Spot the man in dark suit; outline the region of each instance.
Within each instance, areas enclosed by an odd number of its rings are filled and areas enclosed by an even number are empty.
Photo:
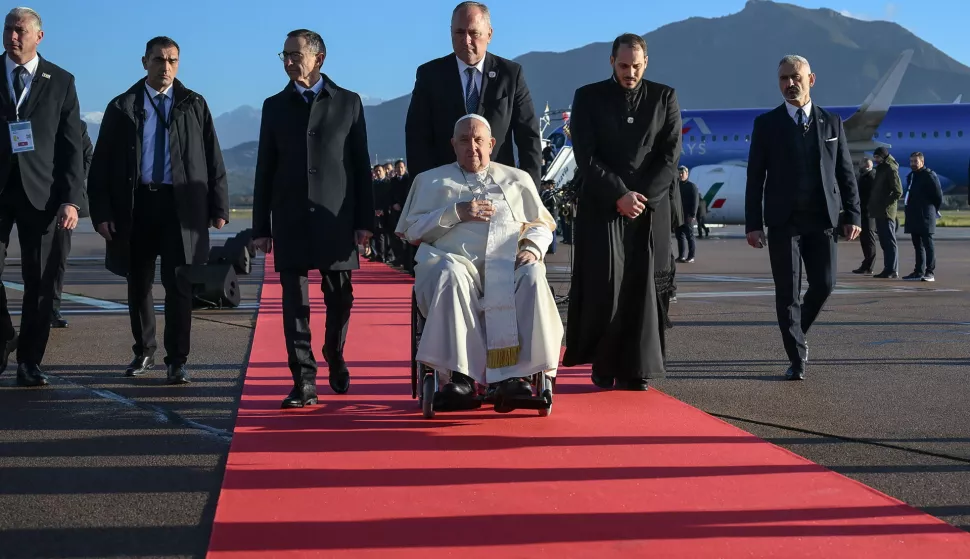
[[[876,255],[875,246],[877,237],[875,220],[868,211],[868,206],[873,189],[875,177],[875,171],[873,167],[873,161],[865,156],[861,161],[859,174],[857,180],[860,198],[861,218],[861,227],[860,242],[864,258],[862,264],[852,273],[868,275],[872,273]]]
[[[804,380],[808,353],[805,336],[834,288],[837,263],[835,230],[843,210],[844,237],[852,241],[861,232],[859,196],[851,156],[840,117],[813,104],[810,98],[810,90],[816,79],[807,60],[800,56],[790,55],[783,58],[778,67],[779,86],[786,102],[755,120],[749,155],[746,191],[746,221],[747,241],[752,247],[763,248],[767,243],[776,292],[776,309],[785,349],[791,364],[785,376],[793,380]],[[802,260],[809,285],[802,304],[799,300]]]
[[[17,348],[17,384],[21,386],[42,386],[49,382],[40,367],[49,340],[54,287],[54,270],[61,258],[61,244],[54,241],[56,228],[72,229],[76,226],[83,193],[81,123],[74,76],[38,55],[37,48],[44,36],[40,15],[27,8],[15,8],[6,15],[3,36],[5,54],[0,86],[0,115],[5,131],[0,146],[0,274],[9,243],[12,227],[16,224],[21,248],[24,289],[19,341],[9,312],[5,289],[0,285],[0,374],[6,369],[10,354]]]
[[[66,328],[69,324],[60,313],[63,285],[67,261],[71,250],[72,230],[62,228],[58,228],[55,234],[55,242],[60,245],[61,257],[58,263],[54,281],[54,288],[51,321],[51,328]],[[93,145],[88,134],[86,123],[82,121],[83,171],[86,178],[93,156]],[[90,217],[86,189],[79,210],[79,218]]]
[[[303,29],[290,32],[280,56],[290,81],[281,92],[265,100],[263,107],[254,188],[253,227],[254,244],[268,254],[275,249],[275,270],[279,272],[282,288],[284,333],[294,388],[282,402],[282,408],[297,408],[317,403],[316,377],[317,365],[311,346],[308,271],[317,269],[323,277],[322,286],[327,315],[323,355],[329,367],[329,384],[336,394],[346,394],[350,387],[350,375],[343,353],[353,301],[351,271],[359,268],[358,247],[367,246],[375,228],[375,208],[364,115],[360,95],[338,86],[321,72],[327,51],[320,34]]]
[[[698,188],[693,182],[689,181],[689,169],[685,166],[680,166],[678,170],[679,176],[679,190],[676,194],[680,198],[683,217],[682,223],[676,227],[676,234],[678,246],[678,255],[677,262],[684,263],[693,263],[695,259],[696,245],[694,235],[694,228],[700,200]]]
[[[408,167],[412,176],[457,161],[451,142],[455,122],[466,114],[479,114],[488,120],[496,140],[493,161],[516,167],[513,151],[513,139],[518,152],[519,168],[527,172],[538,186],[542,166],[541,143],[537,117],[521,66],[513,62],[486,52],[492,33],[488,8],[479,2],[461,2],[453,12],[450,28],[454,53],[426,63],[418,68],[405,126]]]
[[[165,290],[165,360],[168,384],[184,384],[190,382],[186,364],[190,348],[192,285],[185,269],[188,265],[203,265],[209,258],[209,226],[220,230],[229,219],[228,188],[226,173],[211,114],[204,98],[176,80],[181,48],[169,37],[156,37],[147,42],[143,64],[148,76],[111,101],[106,108],[89,175],[88,188],[92,220],[98,233],[106,239],[106,269],[127,279],[134,356],[124,375],[139,376],[154,367],[157,344],[152,288],[157,258],[161,257],[161,280]]]

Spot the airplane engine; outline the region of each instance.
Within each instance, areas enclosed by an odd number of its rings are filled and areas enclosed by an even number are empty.
[[[745,195],[747,168],[745,162],[739,161],[715,165],[701,165],[690,169],[689,180],[697,185],[701,198],[707,202],[708,211],[706,221],[710,224],[736,225],[745,223]]]

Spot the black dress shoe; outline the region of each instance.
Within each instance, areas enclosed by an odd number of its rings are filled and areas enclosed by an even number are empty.
[[[800,366],[793,365],[786,371],[785,375],[787,380],[804,380],[806,375],[804,363]]]
[[[872,274],[872,268],[861,267],[851,271],[855,274],[870,275]]]
[[[6,369],[9,363],[9,357],[17,348],[19,337],[15,334],[14,337],[7,341],[0,350],[0,374],[2,374]]]
[[[154,356],[136,356],[131,362],[125,371],[125,377],[135,377],[143,375],[155,366]]]
[[[879,274],[874,275],[873,278],[882,279],[898,279],[899,277],[898,273],[894,271],[884,271]]]
[[[286,398],[282,402],[281,409],[300,408],[310,405],[316,405],[318,401],[315,385],[304,383],[297,387],[294,387]]]
[[[458,373],[452,373],[452,381],[442,387],[440,391],[444,394],[452,395],[462,397],[468,397],[474,394],[474,381],[465,375]]]
[[[52,314],[51,323],[51,328],[68,328],[68,321],[65,319],[63,317],[59,311],[55,310]]]
[[[174,385],[187,384],[191,382],[187,371],[184,365],[167,365],[167,384]]]
[[[530,398],[533,394],[531,383],[527,379],[521,378],[514,378],[505,380],[498,384],[497,391],[503,398]]]
[[[616,379],[614,388],[617,390],[634,391],[647,391],[649,387],[647,379]]]
[[[37,365],[28,365],[23,363],[18,366],[16,382],[18,386],[27,387],[36,387],[43,386],[48,384],[48,378]]]
[[[329,370],[329,378],[328,376],[329,385],[336,394],[345,394],[349,391],[350,383],[350,374],[342,355],[330,352],[325,345],[323,348],[323,355],[328,364]]]
[[[591,375],[591,379],[594,385],[602,389],[608,390],[613,388],[615,381],[613,377],[609,377],[601,376],[594,372]]]

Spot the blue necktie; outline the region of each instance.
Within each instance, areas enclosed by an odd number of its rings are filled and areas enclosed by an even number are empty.
[[[166,126],[167,120],[166,115],[165,94],[158,94],[155,98],[155,103],[157,110],[158,121],[156,122],[152,182],[156,184],[163,184],[164,180],[166,145]]]
[[[466,87],[465,100],[466,114],[472,114],[477,113],[480,95],[477,85],[475,83],[475,75],[476,69],[473,67],[469,67],[465,71],[468,76],[468,81]]]
[[[303,96],[306,100],[308,104],[312,104],[315,98],[315,93],[311,90],[308,89],[303,92]]]
[[[14,103],[16,104],[19,101],[22,94],[25,89],[25,79],[26,69],[22,66],[17,66],[13,71],[13,84],[12,84],[15,95]]]
[[[798,126],[804,130],[806,128],[804,120],[805,116],[804,110],[800,107],[797,111],[797,122]]]

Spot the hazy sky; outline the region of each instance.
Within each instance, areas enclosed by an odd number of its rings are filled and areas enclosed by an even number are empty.
[[[287,0],[280,2],[249,0],[167,0],[155,11],[151,2],[124,0],[24,0],[42,15],[46,35],[40,50],[44,56],[75,74],[83,112],[101,112],[108,101],[145,75],[140,61],[146,41],[156,35],[170,35],[183,47],[179,78],[206,97],[216,115],[245,104],[259,106],[264,98],[279,91],[288,82],[277,55],[289,30],[304,27],[320,32],[329,48],[324,70],[340,85],[371,97],[390,99],[410,92],[417,65],[450,52],[449,27],[450,13],[459,0]],[[660,26],[693,16],[718,17],[741,11],[746,0],[692,0],[684,3],[665,0],[613,0],[604,3],[585,0],[493,0],[489,3],[495,34],[489,51],[510,58],[532,51],[564,51],[598,41],[609,41],[622,32],[646,33]],[[863,19],[894,20],[964,64],[970,65],[970,42],[965,37],[966,18],[953,16],[966,10],[966,0],[898,0],[890,3],[868,0],[792,0],[796,4],[811,8],[826,7]]]

